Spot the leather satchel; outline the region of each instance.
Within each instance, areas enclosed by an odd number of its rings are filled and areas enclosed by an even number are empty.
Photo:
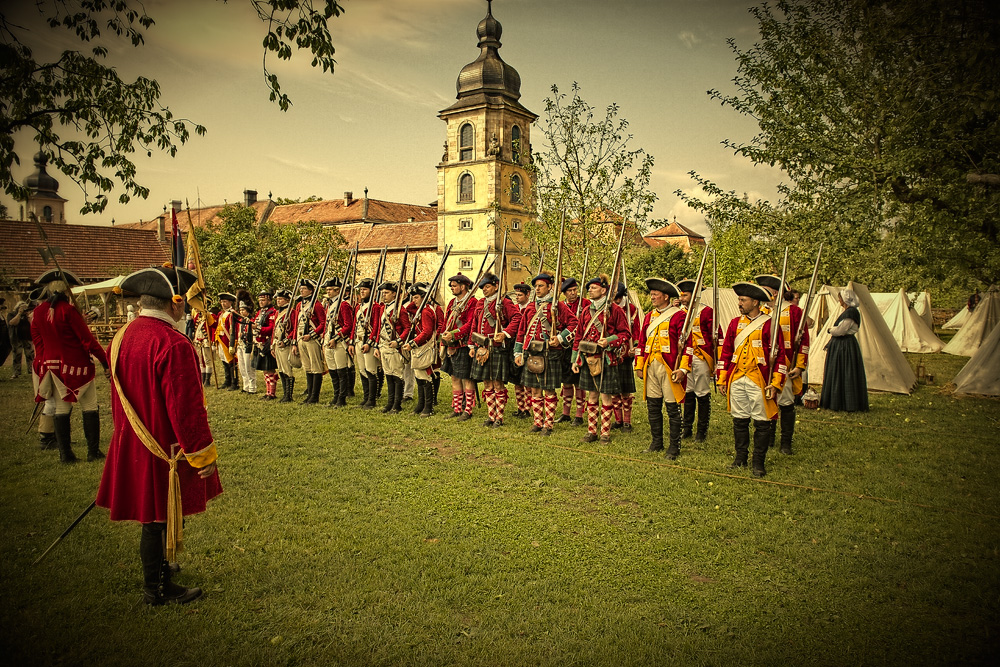
[[[470,334],[470,339],[474,344],[480,347],[486,346],[488,338],[483,334],[474,332]]]
[[[478,347],[476,350],[475,357],[476,361],[481,365],[485,365],[489,359],[491,351],[489,347]]]
[[[600,376],[603,370],[603,355],[588,355],[586,358],[588,368],[592,377],[596,377]]]

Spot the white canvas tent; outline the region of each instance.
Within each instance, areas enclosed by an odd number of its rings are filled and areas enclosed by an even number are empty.
[[[731,320],[740,316],[738,304],[738,298],[735,292],[730,288],[721,288],[719,291],[719,312],[715,315],[717,324],[722,330],[723,337]],[[707,288],[702,292],[701,299],[701,303],[710,307],[713,305],[713,288]]]
[[[919,317],[933,330],[933,325],[930,296],[928,292],[925,291],[921,292],[905,292],[908,307],[912,307],[915,314]],[[885,314],[887,310],[897,299],[899,292],[880,292],[878,293],[871,293],[871,297],[878,307],[880,312]]]
[[[911,367],[896,343],[890,330],[865,286],[852,282],[847,285],[858,295],[861,323],[857,338],[864,360],[868,390],[909,394],[916,383],[916,378]],[[825,286],[818,293],[815,306],[810,306],[810,314],[816,321],[810,342],[807,381],[812,384],[822,384],[826,353],[824,349],[832,336],[827,333],[842,312],[838,302],[839,288]],[[818,316],[823,316],[823,310],[829,312],[822,324]]]
[[[942,329],[960,329],[968,320],[971,314],[967,306],[963,306],[963,308],[952,318],[942,326]]]
[[[980,302],[972,312],[968,320],[943,349],[945,353],[962,356],[972,356],[990,334],[1000,320],[1000,294],[995,286],[991,286],[989,290],[983,294]]]
[[[910,299],[904,290],[900,289],[893,300],[882,310],[882,315],[901,351],[913,353],[937,353],[944,347],[944,343],[935,335],[931,327],[910,308]]]
[[[83,285],[72,288],[72,293],[76,296],[84,295],[88,296],[105,294],[114,290],[114,288],[119,286],[125,278],[125,276],[119,276],[97,283]]]
[[[976,352],[954,379],[956,395],[972,394],[994,396],[1000,396],[1000,323],[998,323]]]

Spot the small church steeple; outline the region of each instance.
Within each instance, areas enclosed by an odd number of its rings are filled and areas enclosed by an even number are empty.
[[[64,210],[64,205],[67,200],[58,195],[59,184],[57,180],[46,172],[48,157],[43,151],[39,151],[34,157],[35,171],[25,179],[24,185],[30,192],[27,201],[27,214],[34,213],[41,222],[65,223]]]

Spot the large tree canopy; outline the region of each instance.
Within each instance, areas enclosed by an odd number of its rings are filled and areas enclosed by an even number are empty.
[[[246,288],[254,296],[261,290],[293,286],[299,267],[297,263],[290,262],[288,258],[295,258],[304,264],[303,277],[316,280],[328,250],[333,249],[326,278],[331,278],[344,270],[347,256],[344,238],[336,228],[323,226],[314,221],[302,221],[292,224],[278,224],[268,221],[259,223],[254,208],[236,204],[226,206],[210,224],[203,228],[193,227],[200,247],[205,279],[209,294]]]
[[[761,131],[748,143],[725,141],[725,145],[755,163],[780,167],[787,177],[776,203],[756,202],[692,173],[707,196],[685,198],[708,217],[722,270],[728,280],[744,279],[756,270],[774,270],[784,244],[793,246],[804,267],[820,240],[826,243],[825,279],[832,281],[860,280],[880,289],[993,281],[1000,277],[1000,188],[1000,103],[1000,10],[993,0],[870,0],[788,0],[751,9],[759,24],[759,39],[750,49],[740,49],[730,40],[738,65],[734,94],[711,90],[711,97],[756,120]]]
[[[528,166],[535,183],[529,196],[538,222],[527,226],[524,233],[536,254],[541,251],[546,252],[546,267],[554,272],[561,217],[566,217],[564,268],[565,275],[580,275],[586,251],[590,250],[588,273],[611,272],[618,241],[617,232],[621,219],[627,220],[627,241],[634,239],[657,197],[649,189],[653,158],[643,150],[632,145],[632,135],[627,132],[628,122],[620,116],[617,104],[607,106],[603,118],[595,118],[595,109],[580,97],[578,85],[573,83],[571,98],[552,85],[552,96],[545,99],[545,113],[539,124],[544,140]]]
[[[135,152],[162,151],[172,157],[194,132],[203,135],[207,128],[176,116],[161,102],[158,82],[141,76],[132,82],[123,81],[108,58],[107,40],[125,39],[135,47],[142,47],[145,34],[155,23],[137,0],[55,0],[35,3],[50,30],[69,30],[87,49],[65,51],[53,62],[37,62],[32,51],[47,38],[45,31],[30,31],[9,21],[6,14],[0,13],[0,184],[9,195],[24,200],[28,191],[12,177],[12,167],[22,161],[15,147],[14,134],[25,129],[35,131],[31,154],[40,149],[49,155],[49,162],[79,185],[86,199],[81,213],[103,211],[107,204],[107,193],[120,183],[119,202],[126,203],[133,197],[148,197],[148,189],[136,180]],[[266,63],[269,54],[286,61],[297,48],[312,53],[312,66],[332,73],[334,48],[327,21],[343,12],[338,0],[249,0],[265,31],[263,77],[271,99],[286,111],[291,103]]]

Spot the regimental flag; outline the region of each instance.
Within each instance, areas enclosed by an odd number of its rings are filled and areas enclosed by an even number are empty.
[[[185,249],[183,239],[179,228],[176,209],[172,209],[172,262],[174,266],[179,267],[185,266]]]
[[[209,327],[215,326],[215,319],[209,310],[205,301],[206,287],[203,274],[199,248],[196,239],[193,225],[189,225],[186,253],[188,262],[187,267],[196,274],[197,280],[190,288],[186,294],[187,300],[193,310],[200,312],[206,320]]]

